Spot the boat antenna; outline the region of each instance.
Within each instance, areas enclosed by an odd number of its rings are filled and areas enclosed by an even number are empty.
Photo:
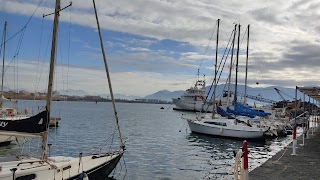
[[[117,129],[118,131],[121,144],[121,147],[124,147],[124,145],[121,134],[120,129],[118,115],[115,103],[114,95],[113,93],[109,71],[106,57],[103,43],[102,36],[101,34],[99,21],[96,8],[95,0],[93,0],[93,2],[95,14],[97,25],[100,41],[101,49],[104,61],[105,68],[108,81],[109,89],[111,97],[114,113],[114,114],[116,121]]]
[[[219,32],[219,27],[220,19],[218,19],[217,22],[217,30],[216,45],[216,53],[215,66],[214,81],[214,90],[213,105],[212,118],[216,117],[215,116],[216,108],[216,94],[217,78],[217,71],[218,55],[218,48]]]
[[[46,102],[47,118],[50,119],[50,115],[52,98],[53,81],[54,77],[54,67],[55,63],[56,49],[57,43],[56,43],[58,36],[59,18],[60,14],[59,12],[68,7],[72,5],[71,1],[69,5],[62,9],[60,9],[60,0],[56,0],[55,10],[54,15],[53,27],[52,42],[51,50],[50,63],[49,76],[48,85],[48,89]],[[47,157],[48,139],[48,126],[47,124],[46,130],[43,134],[42,141],[42,155],[41,159],[46,161]],[[53,14],[52,12],[51,14],[43,15],[43,17],[45,17]]]
[[[250,23],[247,28],[248,32],[247,30],[247,45],[246,60],[246,64],[245,79],[245,84],[244,95],[245,93],[244,99],[244,103],[246,104],[247,88],[247,81],[248,67],[248,63],[249,47],[249,37]]]
[[[4,66],[5,56],[6,40],[6,34],[7,22],[6,20],[4,25],[3,40],[3,54],[2,69],[2,74],[1,89],[1,95],[3,95],[3,90],[4,74]],[[2,104],[1,102],[1,106],[2,108]]]

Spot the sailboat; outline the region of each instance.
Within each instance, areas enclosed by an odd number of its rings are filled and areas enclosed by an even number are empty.
[[[17,110],[11,107],[4,107],[4,104],[9,102],[14,104],[15,106],[17,102],[18,101],[11,99],[5,98],[4,95],[3,87],[4,81],[4,67],[6,48],[6,35],[7,23],[6,21],[4,25],[3,38],[3,52],[2,71],[2,75],[0,99],[0,131],[8,131],[12,132],[7,134],[9,135],[0,135],[0,146],[4,146],[10,144],[11,141],[16,140],[16,137],[12,135],[14,131],[19,131],[23,129],[27,129],[31,131],[29,126],[23,126],[29,123],[28,122],[32,121],[33,117],[32,118],[28,117],[26,112],[17,112]],[[33,127],[37,129],[37,126],[31,126]],[[21,127],[20,124],[24,124]],[[37,130],[34,131],[37,132]]]
[[[231,138],[248,139],[252,139],[256,140],[260,139],[264,140],[264,133],[263,129],[256,126],[253,126],[246,122],[240,120],[236,118],[230,116],[221,108],[217,105],[215,100],[216,96],[216,88],[217,66],[218,50],[219,28],[219,24],[220,18],[217,22],[218,26],[217,31],[216,55],[215,70],[214,85],[213,112],[211,116],[211,114],[197,115],[198,116],[183,115],[182,118],[187,120],[190,130],[193,132],[210,135],[225,137]],[[225,117],[222,116],[216,113],[218,111],[222,111]],[[238,50],[239,48],[239,34],[238,32]],[[239,26],[239,31],[240,33],[240,24]],[[233,32],[236,33],[236,31]]]
[[[52,94],[54,71],[56,48],[57,33],[59,21],[60,4],[60,0],[56,0],[52,40],[50,64],[47,97],[45,108],[38,114],[26,120],[15,122],[15,125],[11,125],[14,123],[9,123],[5,126],[9,129],[6,131],[1,131],[0,134],[7,133],[14,133],[22,136],[37,137],[42,138],[42,153],[40,158],[34,157],[22,157],[22,156],[11,158],[1,159],[0,166],[0,180],[35,179],[75,179],[87,177],[90,179],[100,179],[105,177],[111,173],[118,163],[124,152],[125,145],[122,139],[120,131],[117,113],[110,79],[108,67],[103,47],[103,43],[101,36],[100,27],[94,0],[93,1],[102,51],[112,101],[117,128],[119,134],[120,142],[119,148],[111,152],[84,156],[80,153],[79,157],[47,156],[48,142],[48,130],[51,107]]]

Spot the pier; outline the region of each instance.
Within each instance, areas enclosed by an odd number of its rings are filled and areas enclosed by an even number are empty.
[[[298,142],[297,155],[292,155],[292,143],[286,148],[280,151],[274,156],[262,165],[249,173],[250,179],[255,180],[266,180],[275,179],[279,180],[306,179],[320,179],[320,160],[319,156],[320,148],[320,132],[316,131],[313,136],[312,134],[309,139],[305,139],[305,145],[301,146],[303,136],[298,137]]]
[[[296,138],[294,133],[293,138],[293,142],[287,147],[279,152],[274,156],[266,162],[249,173],[250,179],[257,180],[264,180],[275,179],[279,180],[306,179],[320,179],[320,160],[319,156],[320,148],[320,132],[317,131],[320,122],[320,118],[317,111],[313,110],[313,112],[309,112],[314,115],[309,119],[310,128],[304,132],[300,137]],[[309,88],[303,87],[296,87],[296,100],[297,98],[297,92],[298,90],[306,95],[310,97],[319,102],[320,98],[320,87],[313,87]],[[295,126],[296,124],[296,118],[295,120]]]

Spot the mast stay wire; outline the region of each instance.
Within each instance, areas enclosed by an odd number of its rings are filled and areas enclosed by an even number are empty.
[[[36,81],[34,87],[34,93],[35,91],[34,97],[34,101],[36,97],[35,93],[36,95],[38,80],[38,76],[39,70],[40,60],[41,52],[42,42],[43,30],[44,18],[42,18],[41,25],[40,38],[39,42],[40,40],[39,44],[40,44],[38,53],[37,66],[36,75],[36,79],[35,77]],[[45,1],[44,4],[43,14],[45,14],[46,10],[46,5],[47,1]],[[40,82],[40,79],[39,80]]]
[[[222,71],[225,65],[227,59],[230,52],[231,45],[234,44],[232,42],[231,44],[230,43],[231,39],[234,32],[235,33],[233,29],[228,42],[223,55],[220,61],[220,64],[219,64],[217,72],[219,72],[220,71],[220,74],[219,78],[217,82],[218,83],[220,79],[220,77],[222,73]],[[204,101],[205,103],[208,99],[208,98],[213,86],[214,80],[213,80],[209,90],[206,97]],[[225,57],[225,60],[222,68],[221,71],[220,70],[220,69],[222,61],[223,61],[224,57]],[[227,55],[226,57],[225,54],[229,46],[229,44],[230,44],[230,48],[229,49]],[[213,93],[210,98],[211,100],[213,95]],[[206,111],[208,110],[207,108]]]
[[[221,71],[220,70],[221,64],[223,60],[223,59],[225,56],[226,50],[227,50],[232,36],[234,32],[234,30],[233,30],[230,36],[228,43],[226,47],[223,55],[220,61],[220,64],[219,64],[217,72]],[[208,96],[211,91],[214,81],[213,81],[208,92],[207,97],[209,97]],[[206,101],[207,99],[208,98],[205,99]]]
[[[216,31],[217,25],[217,21],[214,27],[212,33],[211,31],[211,35],[209,39],[208,43],[204,52],[203,57],[200,62],[200,64],[198,68],[198,69],[197,73],[195,77],[196,79],[198,75],[199,77],[199,73],[201,66],[202,68],[202,64],[204,60],[209,48],[213,38],[214,32]]]
[[[33,17],[36,12],[40,6],[42,4],[43,0],[40,0],[36,8],[33,12],[32,14],[29,18],[24,26],[9,38],[4,42],[1,44],[1,49],[3,45],[5,43],[6,43],[12,39],[17,35],[23,31],[27,28],[27,26]]]

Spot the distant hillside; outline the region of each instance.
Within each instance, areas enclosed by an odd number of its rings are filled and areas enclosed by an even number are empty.
[[[257,87],[249,87],[248,85],[247,90],[247,94],[255,96],[261,96],[261,97],[277,101],[282,100],[279,94],[274,89],[275,87],[279,89],[282,93],[281,93],[283,97],[287,100],[292,100],[295,96],[295,89],[291,88],[287,88],[278,86],[272,86],[263,88]],[[150,95],[144,97],[144,98],[149,99],[153,99],[170,100],[174,98],[180,97],[185,92],[184,90],[174,91],[173,92],[166,90],[162,90]],[[217,96],[219,97],[223,94],[223,90],[227,90],[227,86],[224,85],[226,84],[219,84],[217,87]],[[243,85],[238,85],[237,90],[239,94],[238,99],[240,100],[242,99],[241,94],[245,93],[244,92],[245,86]],[[298,93],[298,99],[303,99],[303,94],[299,92]],[[231,91],[234,91],[234,84],[232,84],[230,88],[231,88]],[[206,91],[208,92],[210,88],[210,86],[206,86]],[[212,93],[208,96],[211,97]],[[211,92],[213,91],[212,89]]]
[[[123,99],[132,100],[139,99],[142,97],[138,96],[125,95],[121,94],[116,94],[114,95],[115,99]],[[100,94],[101,97],[110,99],[110,95],[108,94]]]
[[[71,95],[76,96],[83,96],[88,95],[90,94],[82,90],[77,90],[69,89],[67,90],[59,91],[59,94],[62,95],[66,95],[73,96]]]
[[[159,91],[155,93],[144,97],[146,99],[156,99],[167,100],[171,100],[173,98],[177,98],[181,96],[181,94],[182,96],[184,92],[183,90],[177,91],[173,91],[173,92],[166,90],[161,90],[163,91]]]

